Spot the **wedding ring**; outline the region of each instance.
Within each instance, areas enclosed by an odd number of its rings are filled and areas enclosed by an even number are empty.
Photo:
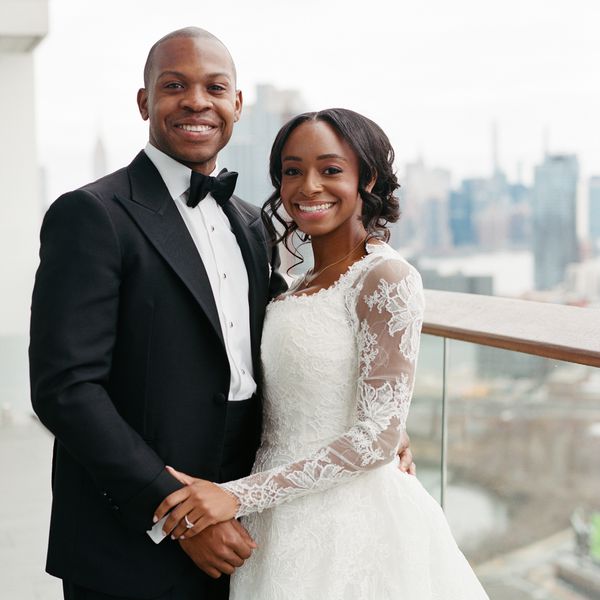
[[[187,529],[190,529],[194,527],[194,523],[190,522],[188,519],[187,515],[185,515],[184,518],[185,524]]]

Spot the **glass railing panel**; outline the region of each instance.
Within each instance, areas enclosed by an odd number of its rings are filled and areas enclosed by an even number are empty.
[[[571,590],[575,579],[588,573],[600,581],[600,567],[595,564],[591,548],[585,548],[583,531],[590,528],[600,510],[600,371],[595,368],[552,360],[463,342],[449,341],[447,370],[448,432],[446,514],[458,542],[468,558],[478,569],[492,600],[507,598],[561,598],[560,589]],[[597,595],[571,595],[564,598],[600,598],[600,588]],[[542,596],[543,592],[555,588],[555,595]],[[579,551],[575,544],[579,535]]]
[[[443,376],[444,352],[445,339],[424,334],[421,339],[421,347],[415,382],[415,386],[411,408],[407,424],[407,429],[411,442],[411,446],[417,465],[419,479],[434,498],[441,503],[441,480],[442,458],[441,452],[442,434],[442,399],[444,387]]]

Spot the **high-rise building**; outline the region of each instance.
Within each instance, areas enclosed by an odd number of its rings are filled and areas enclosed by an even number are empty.
[[[452,238],[453,246],[457,247],[474,246],[478,245],[478,237],[475,225],[475,215],[477,210],[482,203],[485,195],[485,188],[486,180],[480,178],[464,179],[461,183],[459,190],[453,191],[450,196],[449,207],[449,222]]]
[[[275,137],[281,126],[293,116],[305,110],[305,105],[299,93],[294,90],[279,90],[271,85],[258,85],[256,89],[256,100],[253,105],[245,106],[240,120],[236,125],[231,141],[219,154],[219,166],[240,172],[235,192],[243,199],[260,207],[272,192],[272,186],[268,175],[269,154]]]
[[[547,155],[542,164],[536,167],[533,195],[533,243],[535,266],[535,281],[536,289],[541,290],[549,289],[561,283],[564,279],[567,267],[570,263],[577,262],[579,258],[576,231],[576,204],[579,169],[578,161],[575,155],[561,155]]]
[[[508,229],[508,235],[511,246],[522,248],[531,246],[531,189],[519,182],[508,186],[508,192],[510,199],[510,211]]]
[[[588,194],[589,192],[588,203],[588,211],[589,235],[592,242],[595,253],[600,253],[600,176],[594,176],[589,178]]]
[[[451,191],[449,199],[449,224],[453,247],[475,246],[476,242],[476,237],[473,225],[473,204],[470,196],[464,193],[464,189],[462,185],[460,190]]]
[[[402,217],[398,225],[392,228],[391,244],[397,247],[410,246],[414,249],[428,253],[438,253],[446,250],[450,245],[449,217],[450,173],[444,169],[427,167],[421,159],[413,163],[407,164],[406,171],[400,194],[400,202],[402,213]]]
[[[103,139],[100,134],[99,134],[96,140],[93,151],[92,164],[93,175],[94,179],[98,179],[108,174],[107,155],[105,144]]]

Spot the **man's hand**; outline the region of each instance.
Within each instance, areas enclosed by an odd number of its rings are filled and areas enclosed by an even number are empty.
[[[191,538],[179,541],[182,548],[198,567],[211,577],[217,579],[223,574],[231,575],[235,569],[243,565],[244,561],[250,557],[252,552],[257,546],[243,526],[236,519],[214,525],[205,529],[197,535]]]
[[[410,447],[410,440],[406,430],[402,432],[401,442],[398,450],[399,462],[399,469],[403,472],[413,475],[416,475],[416,466],[413,460],[413,456]]]

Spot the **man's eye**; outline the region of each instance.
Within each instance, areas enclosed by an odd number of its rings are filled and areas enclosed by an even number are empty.
[[[226,87],[222,85],[218,84],[213,84],[215,85],[211,85],[209,88],[211,91],[222,92],[226,91]]]
[[[166,88],[171,89],[179,89],[183,87],[181,83],[177,82],[170,82],[165,85]]]

